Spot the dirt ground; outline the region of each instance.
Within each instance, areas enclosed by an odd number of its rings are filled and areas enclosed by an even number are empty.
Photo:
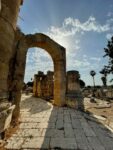
[[[91,113],[96,115],[99,116],[106,118],[106,122],[109,124],[111,122],[113,122],[113,100],[112,100],[109,102],[103,100],[97,99],[95,99],[96,103],[94,103],[90,102],[90,98],[84,98],[84,102],[85,110],[91,112]]]

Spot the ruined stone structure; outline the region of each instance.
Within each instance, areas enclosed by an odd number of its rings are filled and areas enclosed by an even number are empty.
[[[36,75],[36,80],[40,83],[42,84],[41,90],[38,90],[37,96],[41,95],[46,97],[53,96],[55,106],[64,106],[66,103],[66,96],[67,98],[66,91],[66,55],[65,48],[60,45],[47,36],[43,34],[39,33],[26,35],[20,31],[17,27],[17,20],[20,7],[20,6],[23,2],[23,0],[1,0],[0,21],[0,105],[5,101],[9,102],[13,105],[14,103],[15,107],[13,114],[13,121],[18,121],[18,119],[20,111],[20,106],[21,92],[23,84],[25,70],[26,62],[26,58],[27,52],[29,48],[38,47],[43,49],[49,53],[52,59],[54,66],[54,86],[51,81],[53,78],[53,73],[48,71],[47,75],[43,75],[43,74]],[[69,81],[67,88],[71,89],[70,86],[72,84],[71,80],[67,80]],[[77,85],[76,83],[76,86],[78,89]]]
[[[68,71],[67,74],[67,93],[73,93],[77,91],[80,91],[80,85],[79,80],[80,76],[78,71],[72,70],[74,71]]]
[[[83,110],[84,109],[83,100],[82,93],[81,95],[80,89],[80,85],[79,80],[80,76],[78,71],[72,70],[73,71],[68,71],[67,73],[66,80],[67,78],[66,87],[66,101],[67,105],[74,108],[81,109]]]
[[[9,82],[9,84],[8,84],[10,88],[9,91],[11,93],[12,97],[10,98],[16,106],[15,110],[14,111],[14,118],[17,118],[20,109],[20,105],[21,91],[23,83],[25,70],[26,59],[26,55],[29,48],[34,47],[39,47],[45,49],[51,56],[53,60],[54,66],[54,71],[55,69],[54,76],[54,101],[55,105],[59,106],[63,106],[65,103],[66,82],[66,60],[65,49],[61,46],[45,35],[40,33],[39,33],[32,35],[25,35],[19,31],[18,30],[15,36],[15,43],[17,43],[17,44],[15,48],[16,57],[14,54],[11,60],[11,68],[15,68],[15,70],[10,70],[10,74],[8,78]],[[14,80],[11,80],[12,79]]]
[[[77,108],[77,109],[80,108],[82,109],[83,107],[83,99],[82,95],[80,91],[80,85],[79,80],[80,76],[78,71],[72,70],[74,71],[69,71],[67,72],[66,81],[66,104],[70,106],[70,107]],[[53,72],[48,71],[46,76],[43,72],[39,71],[37,75],[36,73],[34,76],[34,83],[33,90],[34,96],[42,98],[49,100],[53,98],[53,89],[54,79]]]
[[[46,75],[42,72],[39,71],[38,74],[34,75],[34,79],[33,90],[34,96],[43,98],[49,100],[49,99],[53,99],[53,95],[54,89],[53,91],[54,87],[54,83],[53,79],[54,80],[53,76],[53,72],[52,71],[48,71]]]
[[[23,1],[21,0],[3,0],[1,1],[0,22],[0,98],[1,100],[5,99],[10,101],[11,102],[16,105],[13,116],[14,119],[18,118],[19,114],[20,106],[21,91],[23,83],[25,69],[26,59],[26,55],[29,48],[34,47],[39,47],[45,50],[49,53],[52,58],[54,66],[54,101],[55,105],[59,106],[63,106],[65,104],[66,82],[66,59],[65,48],[64,48],[55,42],[47,36],[43,34],[39,33],[32,35],[24,35],[21,31],[17,29],[17,24],[16,26],[18,15],[18,13],[21,5]]]
[[[10,108],[10,105],[5,105],[9,103],[9,98],[10,92],[9,85],[12,85],[10,84],[13,80],[13,78],[12,74],[14,74],[14,69],[12,65],[15,59],[15,54],[16,54],[15,49],[16,46],[17,48],[17,41],[15,41],[17,27],[16,23],[17,23],[18,14],[20,7],[21,3],[22,5],[22,0],[1,0],[0,3],[0,133],[4,131],[10,124],[12,113],[12,107],[14,106],[13,104]],[[13,57],[14,59],[12,59]],[[19,115],[19,112],[18,113]]]
[[[1,0],[1,4],[0,19],[0,98],[1,100],[5,99],[8,100],[9,98],[9,87],[10,82],[12,80],[11,74],[13,69],[14,72],[14,68],[10,70],[10,68],[12,64],[12,58],[14,57],[15,53],[15,46],[17,46],[17,41],[15,44],[14,40],[15,42],[16,27],[18,26],[16,26],[18,14],[20,5],[22,4],[22,0]],[[10,81],[8,80],[10,79]]]
[[[13,0],[9,1],[5,0],[2,0],[1,3],[0,20],[0,98],[8,98],[8,84],[7,84],[9,72],[9,65],[11,58],[13,54],[14,46],[14,41],[16,29],[16,23],[19,10],[20,4],[21,4],[21,0],[16,0],[18,1]]]

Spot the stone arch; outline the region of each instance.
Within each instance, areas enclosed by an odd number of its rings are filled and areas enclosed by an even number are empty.
[[[15,100],[16,100],[17,110],[15,109],[16,112],[13,114],[18,114],[19,106],[19,98],[20,92],[22,88],[22,83],[24,78],[26,59],[26,55],[29,48],[35,47],[39,47],[47,51],[50,55],[53,61],[54,67],[54,104],[58,106],[64,106],[65,104],[66,85],[66,59],[65,48],[64,48],[54,41],[47,36],[43,34],[39,33],[32,35],[23,35],[23,36],[19,42],[16,59],[15,71],[14,76],[16,77],[14,77],[18,82],[17,86],[18,92]]]
[[[26,39],[27,49],[28,51],[28,48],[37,47],[39,47],[47,51],[50,55],[53,61],[54,67],[54,104],[59,106],[63,106],[65,103],[66,84],[66,59],[65,48],[64,48],[54,41],[47,36],[43,34],[39,33],[37,33],[33,35],[26,35]]]

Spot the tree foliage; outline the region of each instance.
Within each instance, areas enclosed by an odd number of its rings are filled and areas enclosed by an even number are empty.
[[[105,47],[104,50],[105,54],[104,57],[106,57],[107,56],[109,60],[107,65],[105,66],[104,66],[103,70],[107,72],[107,74],[112,73],[113,73],[113,36],[110,41],[109,39],[106,49]]]
[[[109,73],[108,67],[107,66],[103,66],[105,67],[100,71],[100,75],[101,73],[102,75],[101,79],[104,86],[107,86],[107,76]]]
[[[97,73],[93,70],[90,71],[90,75],[91,75],[93,79],[93,84],[95,88],[95,82],[94,77],[96,74]]]
[[[80,87],[83,88],[85,87],[85,82],[84,81],[80,79],[79,81],[80,83]]]
[[[92,71],[91,69],[90,74],[93,78],[96,74],[97,73],[93,70]]]

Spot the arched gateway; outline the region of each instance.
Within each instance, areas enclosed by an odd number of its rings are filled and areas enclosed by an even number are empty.
[[[66,85],[66,58],[65,49],[57,43],[55,42],[47,36],[43,34],[39,33],[32,35],[31,34],[29,35],[24,36],[20,42],[18,47],[16,63],[18,64],[15,71],[15,77],[19,82],[19,80],[23,80],[25,69],[26,59],[26,55],[29,48],[35,47],[39,47],[45,50],[49,53],[52,58],[54,66],[54,104],[58,106],[63,106],[65,103]],[[18,82],[17,84],[19,84]]]

